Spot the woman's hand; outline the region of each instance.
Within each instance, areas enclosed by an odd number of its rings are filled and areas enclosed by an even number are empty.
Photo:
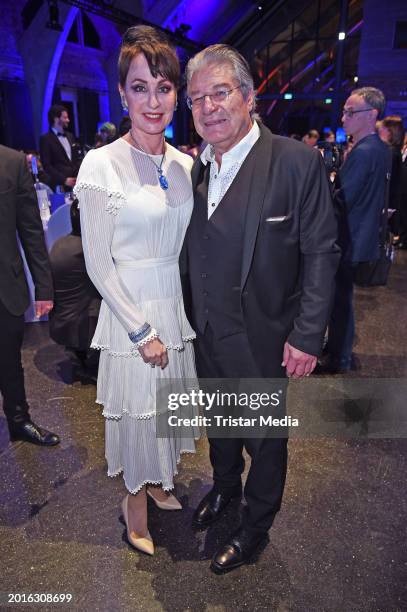
[[[168,356],[166,348],[162,342],[158,338],[154,338],[138,349],[145,363],[150,364],[152,367],[159,366],[163,369],[168,365]]]

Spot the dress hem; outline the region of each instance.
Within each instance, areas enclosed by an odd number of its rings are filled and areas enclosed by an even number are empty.
[[[127,484],[124,475],[123,478],[126,488],[130,494],[137,494],[142,488],[144,486],[149,484],[154,485],[163,485],[163,480],[156,481],[147,479],[135,488],[131,489]],[[181,455],[187,453],[192,454],[196,454],[196,450],[180,450],[180,456],[177,460],[177,467],[181,460]],[[124,472],[124,467],[122,467],[113,473],[108,473],[108,477],[114,478]],[[175,486],[173,482],[172,486],[162,486],[163,491],[169,491],[174,489]],[[174,472],[173,476],[178,475],[178,470]],[[196,441],[200,438],[195,438]]]

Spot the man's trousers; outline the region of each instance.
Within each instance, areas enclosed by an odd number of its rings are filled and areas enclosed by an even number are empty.
[[[223,438],[211,437],[209,431],[210,458],[213,469],[214,486],[218,491],[237,492],[242,489],[241,476],[244,469],[243,447],[251,457],[251,464],[244,489],[244,494],[247,505],[243,517],[243,526],[256,533],[264,533],[268,531],[281,505],[287,470],[287,438],[254,438],[250,437],[236,438]],[[246,333],[240,333],[217,340],[208,324],[204,334],[197,332],[196,349],[196,360],[198,377],[211,379],[224,378],[234,379],[261,378],[250,349]]]

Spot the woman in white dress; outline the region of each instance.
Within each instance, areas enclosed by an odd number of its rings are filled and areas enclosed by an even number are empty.
[[[178,259],[193,204],[190,174],[192,159],[164,142],[164,130],[171,120],[176,106],[180,69],[175,51],[161,33],[146,25],[128,29],[123,38],[119,60],[119,88],[123,105],[128,108],[132,126],[128,134],[105,147],[89,152],[80,169],[75,190],[80,203],[83,246],[88,273],[103,299],[92,347],[101,350],[96,401],[104,406],[107,464],[110,477],[122,473],[128,493],[122,503],[129,542],[138,549],[153,555],[154,545],[147,526],[147,493],[161,509],[182,509],[178,501],[170,492],[182,452],[194,452],[197,432],[191,428],[190,434],[162,439],[156,437],[156,414],[155,395],[157,378],[194,379],[195,373],[192,339],[196,336],[185,317],[178,266]]]

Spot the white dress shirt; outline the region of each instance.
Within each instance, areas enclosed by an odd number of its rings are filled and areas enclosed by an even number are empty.
[[[220,170],[215,159],[215,153],[213,145],[208,144],[200,156],[202,163],[206,166],[208,162],[211,164],[208,191],[208,219],[209,219],[221,201],[237,174],[242,164],[260,135],[259,125],[254,121],[253,125],[247,135],[228,151],[222,155],[221,167]]]
[[[67,137],[56,129],[52,127],[52,130],[58,138],[58,139],[63,147],[69,159],[72,160],[72,155],[71,146],[69,141]]]

